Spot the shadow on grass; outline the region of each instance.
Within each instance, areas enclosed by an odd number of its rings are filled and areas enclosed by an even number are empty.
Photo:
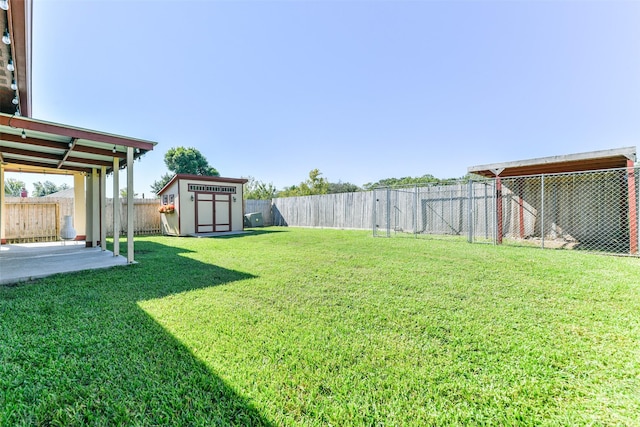
[[[239,234],[235,234],[216,236],[212,236],[213,238],[218,239],[225,239],[244,238],[253,237],[267,234],[288,232],[289,231],[284,229],[262,228],[244,228],[249,233]]]
[[[135,245],[140,265],[55,276],[17,287],[0,287],[0,425],[270,425],[246,398],[239,395],[216,373],[199,360],[183,345],[138,307],[138,301],[167,296],[205,287],[225,285],[254,276],[202,263],[183,256],[184,250],[151,242],[140,242]]]

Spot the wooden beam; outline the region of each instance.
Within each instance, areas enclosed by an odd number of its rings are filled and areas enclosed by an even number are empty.
[[[126,159],[126,154],[122,152],[113,153],[113,151],[80,145],[76,145],[73,151],[91,154],[99,155],[112,158],[114,157],[122,159]]]
[[[43,147],[52,148],[63,150],[67,148],[68,144],[65,142],[61,142],[28,136],[24,139],[19,135],[10,134],[6,133],[0,133],[0,141],[4,141],[13,142],[19,143],[27,145],[31,145]]]
[[[629,227],[630,249],[630,254],[638,254],[638,216],[636,194],[636,183],[634,163],[632,160],[627,160],[628,202]]]
[[[91,168],[71,166],[66,165],[60,169],[56,169],[54,164],[50,164],[46,163],[31,161],[19,160],[21,161],[14,163],[9,163],[8,161],[5,170],[9,172],[24,172],[19,166],[28,166],[36,168],[40,168],[45,169],[43,172],[46,173],[46,169],[56,170],[67,170],[72,171],[83,172],[89,174],[91,173]],[[31,170],[28,172],[40,172]]]
[[[76,138],[72,138],[69,144],[69,148],[68,149],[65,153],[63,157],[59,162],[57,166],[58,169],[61,168],[62,164],[66,161],[70,154],[72,150],[75,145],[77,140]]]
[[[23,117],[12,116],[5,114],[0,114],[0,125],[52,134],[72,138],[85,139],[91,141],[108,144],[118,145],[126,147],[131,147],[146,151],[151,151],[154,147],[154,143],[147,141],[110,134],[79,128],[54,123],[35,120]]]
[[[62,156],[58,154],[27,150],[10,147],[2,147],[2,151],[7,154],[10,154],[34,158],[33,160],[19,159],[13,159],[14,163],[21,163],[27,161],[36,161],[39,159],[53,160],[58,162],[55,167],[52,163],[49,167],[59,169],[65,169],[63,166],[67,163],[75,163],[89,165],[112,167],[112,161],[102,160],[80,157],[70,156],[71,148]]]
[[[43,153],[30,150],[27,150],[10,147],[2,147],[2,151],[6,154],[11,154],[36,158],[54,160],[60,160],[61,156],[59,154],[51,153]]]
[[[31,106],[32,102],[31,95],[32,91],[31,78],[32,42],[32,0],[11,0],[9,9],[7,12],[7,25],[11,34],[12,44],[13,58],[15,65],[14,75],[18,85],[21,115],[31,117]]]
[[[43,147],[57,149],[63,151],[69,150],[68,146],[69,142],[61,142],[27,136],[27,139],[22,139],[21,136],[12,134],[0,133],[0,141],[14,142],[22,144],[26,146]],[[81,145],[77,143],[78,139],[76,138],[72,138],[73,144],[73,151],[103,156],[111,158],[116,157],[122,159],[126,159],[126,153],[122,152],[113,153],[113,151],[109,149],[103,149]]]

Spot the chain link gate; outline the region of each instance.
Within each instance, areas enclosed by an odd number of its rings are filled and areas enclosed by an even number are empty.
[[[445,185],[437,185],[374,189],[373,224],[373,236],[388,237],[399,235],[430,236],[465,236],[468,241],[530,246],[545,248],[582,250],[609,253],[638,255],[638,202],[640,198],[639,169],[629,168],[582,172],[461,181]]]
[[[495,185],[493,180],[476,181],[460,181],[445,185],[437,185],[374,189],[373,224],[373,235],[377,237],[389,237],[393,235],[405,235],[412,234],[416,237],[457,236],[466,237],[469,242],[484,241],[492,243],[495,239]]]
[[[412,188],[381,188],[373,190],[373,198],[374,202],[373,211],[373,235],[377,237],[390,237],[392,232],[395,234],[400,233],[410,233],[414,234],[417,232],[416,205],[416,187]]]

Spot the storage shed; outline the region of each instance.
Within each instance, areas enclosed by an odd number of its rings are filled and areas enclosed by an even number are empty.
[[[247,183],[247,179],[216,177],[182,174],[177,174],[157,193],[162,202],[161,209],[161,220],[163,233],[167,235],[184,236],[236,231],[242,231],[244,227],[243,216],[243,184]]]

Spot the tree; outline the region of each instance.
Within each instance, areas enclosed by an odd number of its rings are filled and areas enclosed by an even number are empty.
[[[219,172],[214,167],[210,166],[205,157],[196,149],[192,147],[187,148],[179,146],[171,148],[165,153],[164,160],[165,164],[171,173],[164,174],[160,179],[151,185],[151,189],[156,193],[162,189],[170,180],[174,174],[188,174],[206,176],[219,176]]]
[[[344,183],[340,181],[336,183],[329,183],[328,190],[328,194],[344,193],[361,191],[361,188],[354,184],[350,183]]]
[[[190,174],[206,176],[219,176],[218,171],[210,165],[204,156],[195,148],[176,147],[169,149],[165,155],[164,160],[167,168],[177,174]]]
[[[322,173],[318,169],[314,169],[309,172],[309,179],[301,183],[297,186],[292,186],[287,188],[279,193],[278,196],[283,197],[287,197],[311,195],[328,194],[329,184],[326,178],[321,177]]]
[[[420,177],[387,178],[378,181],[374,183],[368,183],[363,186],[364,190],[371,190],[380,187],[407,186],[408,185],[423,185],[436,184],[443,183],[450,180],[442,180],[435,177],[429,174],[426,174]]]
[[[266,183],[259,181],[252,177],[248,177],[248,182],[244,186],[244,198],[254,200],[270,200],[276,196],[277,190],[275,186],[271,183]]]
[[[7,196],[19,197],[22,189],[26,187],[26,184],[22,181],[12,178],[6,179],[4,184],[5,194]]]
[[[151,186],[151,188],[154,194],[156,194],[171,180],[174,175],[170,173],[166,173],[161,176],[159,180],[155,181],[154,182]]]
[[[121,188],[119,191],[120,198],[125,199],[126,199],[128,194],[126,188]],[[139,194],[138,193],[134,193],[134,198],[138,197]]]
[[[45,181],[44,183],[40,182],[36,182],[33,184],[34,188],[33,197],[41,197],[61,191],[69,188],[70,187],[66,184],[57,185],[50,181]]]

